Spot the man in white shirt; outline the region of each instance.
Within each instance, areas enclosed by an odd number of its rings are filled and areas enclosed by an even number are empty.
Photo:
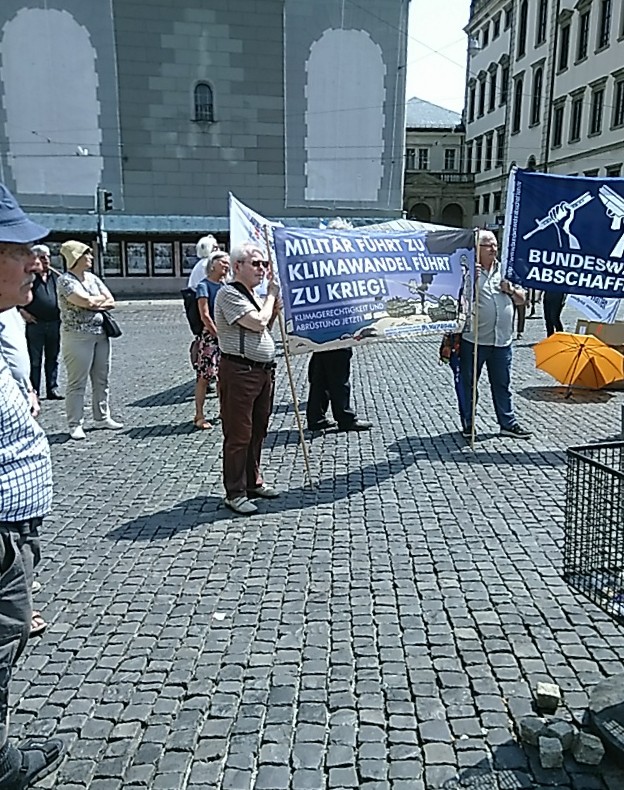
[[[501,265],[497,258],[498,248],[496,237],[490,231],[479,231],[479,255],[480,271],[477,278],[478,300],[478,325],[476,335],[473,326],[463,332],[460,350],[460,378],[465,396],[460,401],[460,413],[463,437],[470,438],[473,430],[471,409],[474,353],[476,341],[477,353],[477,382],[484,364],[487,368],[493,402],[501,436],[516,438],[528,438],[532,434],[519,425],[513,410],[510,386],[514,306],[524,304],[526,299],[524,289],[501,277]]]

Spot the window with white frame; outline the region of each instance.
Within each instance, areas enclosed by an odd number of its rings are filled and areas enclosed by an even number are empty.
[[[604,86],[599,86],[592,91],[591,100],[589,135],[599,135],[602,130],[602,122],[604,102]]]
[[[571,25],[568,23],[561,26],[560,30],[559,41],[558,70],[563,71],[568,68]]]
[[[546,41],[548,17],[548,7],[549,5],[548,0],[539,0],[538,12],[536,30],[536,46],[540,45]]]
[[[590,17],[591,10],[587,10],[580,14],[578,25],[577,52],[576,62],[584,60],[587,57],[589,41]]]
[[[583,108],[583,95],[575,95],[572,99],[570,122],[570,129],[569,142],[576,142],[580,140]]]
[[[444,152],[444,169],[447,171],[452,171],[456,170],[457,154],[457,150],[454,148],[446,148]]]
[[[528,22],[528,0],[522,0],[520,5],[517,44],[517,57],[519,58],[523,57],[526,53],[527,28]]]
[[[519,133],[521,126],[523,88],[524,82],[522,76],[518,76],[514,82],[514,98],[512,120],[512,134]]]
[[[418,170],[429,170],[429,148],[418,148]]]
[[[530,124],[533,126],[540,123],[542,101],[543,81],[543,67],[539,66],[533,73],[533,85],[531,101],[531,111]]]
[[[624,125],[624,76],[616,80],[614,87],[613,117],[612,126],[614,128],[618,128]]]
[[[610,39],[611,20],[612,12],[612,0],[600,0],[597,46],[598,50],[608,47]]]

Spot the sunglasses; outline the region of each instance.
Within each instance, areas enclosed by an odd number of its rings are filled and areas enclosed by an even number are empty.
[[[254,268],[263,268],[268,269],[270,264],[268,260],[251,260],[250,263]]]

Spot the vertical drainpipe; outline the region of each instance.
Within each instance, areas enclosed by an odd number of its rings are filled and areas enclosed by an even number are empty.
[[[555,9],[554,28],[552,56],[547,102],[547,113],[545,137],[543,149],[542,166],[542,172],[548,173],[553,111],[553,105],[556,73],[557,69],[557,62],[559,31],[559,18],[561,7],[561,0],[556,0]]]

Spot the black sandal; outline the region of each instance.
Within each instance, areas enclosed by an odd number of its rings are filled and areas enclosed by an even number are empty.
[[[26,790],[33,782],[38,781],[53,772],[60,764],[65,755],[66,749],[66,744],[63,740],[56,738],[46,739],[33,737],[21,744],[16,750],[20,752],[21,764],[17,772],[7,784],[2,786],[4,790]]]

